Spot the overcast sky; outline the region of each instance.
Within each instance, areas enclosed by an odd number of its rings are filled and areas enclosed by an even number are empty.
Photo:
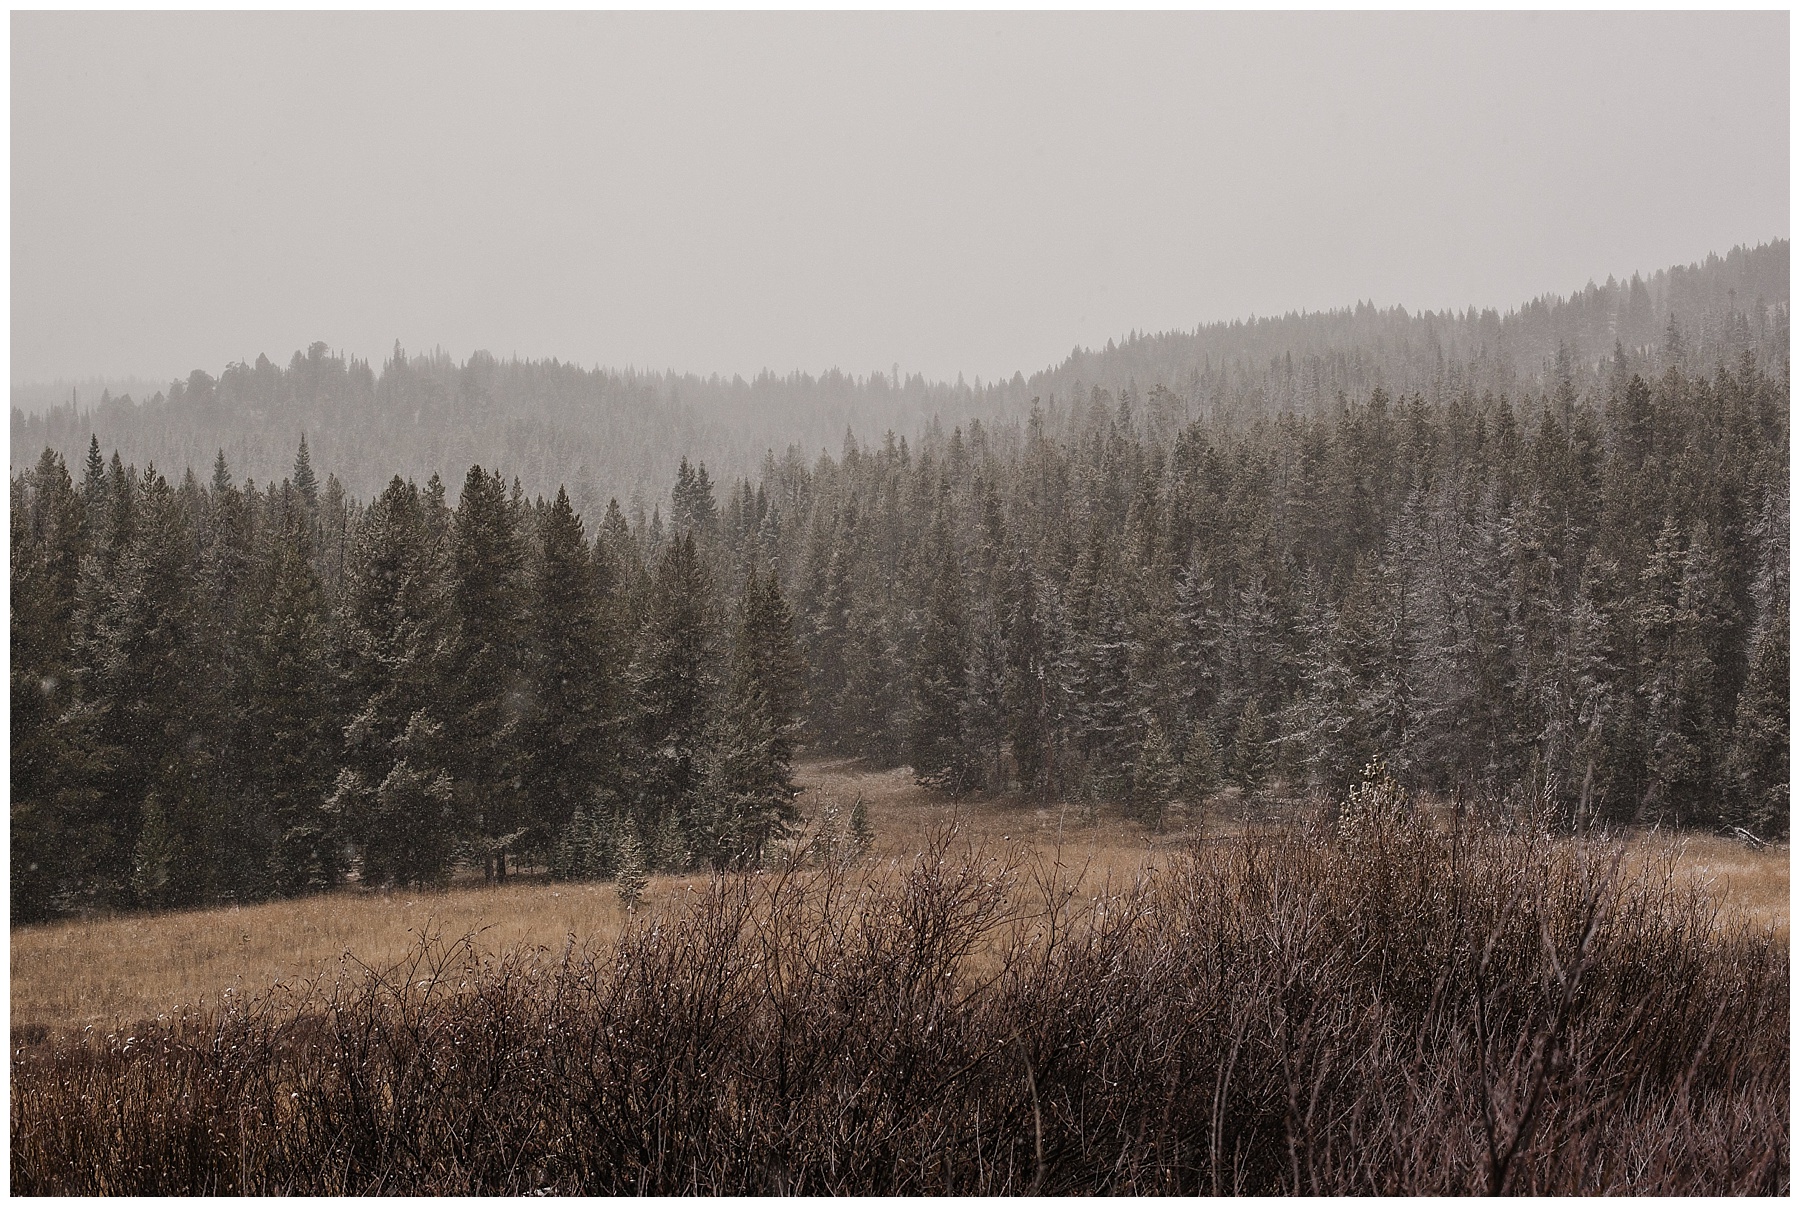
[[[1366,300],[1414,308],[1498,306],[1789,234],[1788,14],[486,15],[15,13],[12,17],[12,381],[136,374],[162,379],[322,341],[380,363],[391,345],[724,373],[889,369],[947,379],[1029,372],[1121,333]]]

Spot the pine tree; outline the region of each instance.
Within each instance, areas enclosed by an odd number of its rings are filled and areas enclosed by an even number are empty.
[[[967,663],[963,585],[957,559],[946,527],[940,523],[933,536],[938,565],[928,596],[928,609],[911,676],[911,715],[909,729],[909,754],[915,777],[920,784],[955,792],[963,790],[971,776],[962,724],[967,693]]]
[[[361,882],[431,884],[445,878],[458,833],[451,781],[444,767],[443,734],[434,712],[445,706],[440,658],[445,636],[446,599],[426,495],[397,477],[366,512],[351,555],[343,619],[344,690],[349,720],[344,729],[344,761],[328,804],[333,821],[361,847]]]
[[[215,456],[211,489],[183,504],[199,539],[197,574],[191,599],[192,640],[189,655],[189,672],[211,688],[192,700],[190,720],[204,739],[196,754],[203,755],[214,804],[208,811],[212,893],[238,901],[267,897],[267,820],[258,815],[261,797],[243,786],[256,777],[256,762],[275,755],[263,737],[246,727],[246,697],[257,580],[257,529],[274,530],[281,525],[266,513],[279,505],[248,489],[242,492],[232,488],[230,469],[221,452]]]
[[[875,831],[869,818],[866,803],[860,794],[853,805],[850,817],[850,838],[859,859],[872,850],[875,839]]]
[[[348,561],[354,504],[347,496],[343,486],[335,474],[329,474],[321,497],[320,507],[319,540],[316,547],[317,571],[321,586],[328,598],[335,599],[341,593]]]
[[[130,533],[109,580],[101,583],[89,663],[94,669],[90,699],[101,716],[98,743],[112,752],[98,786],[102,815],[88,834],[95,881],[88,887],[102,902],[123,903],[131,898],[132,860],[148,802],[155,796],[168,826],[167,875],[157,889],[158,904],[191,905],[204,900],[215,865],[208,846],[214,814],[206,797],[207,769],[197,754],[207,747],[196,696],[205,680],[192,672],[197,651],[193,604],[194,542],[186,511],[162,475],[146,466],[128,508],[115,506],[115,516],[129,516],[129,524],[116,523],[113,531]],[[112,488],[125,489],[123,474]]]
[[[444,667],[450,705],[443,717],[449,773],[455,784],[459,806],[486,871],[504,880],[511,848],[531,834],[523,783],[522,731],[531,723],[523,680],[524,581],[517,517],[500,476],[472,465],[454,514],[450,562],[451,636]]]
[[[1180,769],[1172,753],[1160,721],[1152,714],[1145,728],[1145,734],[1132,774],[1132,804],[1136,816],[1154,830],[1162,830],[1168,805],[1174,800],[1180,789]]]
[[[1736,799],[1735,817],[1739,823],[1761,833],[1779,837],[1789,833],[1789,653],[1784,624],[1789,605],[1785,580],[1768,594],[1769,611],[1760,620],[1752,640],[1749,677],[1736,705],[1728,768]]]
[[[846,663],[835,730],[820,729],[819,739],[882,767],[904,762],[909,680],[897,651],[886,607],[869,592],[858,591],[854,595],[847,625],[849,635],[843,659]]]
[[[48,917],[79,875],[70,845],[82,842],[82,737],[67,717],[77,703],[71,658],[84,538],[84,509],[60,457],[46,449],[32,472],[13,478],[11,520],[11,910],[16,923]],[[90,472],[98,456],[97,447],[90,450]]]
[[[673,492],[670,522],[674,532],[690,532],[708,537],[716,535],[719,521],[717,507],[712,486],[703,462],[695,471],[684,456],[680,462]]]
[[[309,522],[316,522],[319,504],[319,483],[312,466],[311,459],[304,433],[302,432],[291,479],[293,487]]]
[[[1726,624],[1731,604],[1721,589],[1715,552],[1704,524],[1697,526],[1684,551],[1680,530],[1671,518],[1665,525],[1643,577],[1644,595],[1638,616],[1645,658],[1644,683],[1648,783],[1640,812],[1680,822],[1701,820],[1715,808],[1722,735],[1715,702],[1718,630]]]
[[[1013,761],[1014,773],[1022,789],[1035,794],[1048,788],[1050,652],[1039,614],[1038,591],[1032,566],[1021,553],[1014,558],[1007,584],[1006,610],[1005,675],[1003,701],[1008,745]]]
[[[1237,723],[1232,742],[1230,768],[1232,780],[1246,791],[1253,791],[1261,787],[1269,772],[1272,760],[1268,747],[1268,733],[1264,718],[1255,698],[1251,697],[1246,702]]]
[[[153,792],[145,801],[142,824],[133,851],[131,887],[137,903],[148,908],[159,908],[178,903],[171,885],[183,853],[183,845],[158,798]]]
[[[992,600],[986,600],[971,611],[969,651],[966,673],[967,689],[962,702],[959,726],[967,753],[968,776],[966,787],[977,790],[1005,784],[1003,765],[1007,734],[1005,706],[1007,671],[1007,656],[1002,629]]]
[[[1206,573],[1198,546],[1176,585],[1174,597],[1175,634],[1170,657],[1178,680],[1175,695],[1181,715],[1191,718],[1211,717],[1218,704],[1222,684],[1224,631],[1211,578]]]
[[[1785,837],[1789,830],[1789,617],[1787,488],[1784,482],[1767,500],[1757,531],[1765,552],[1754,591],[1755,623],[1751,632],[1747,679],[1736,703],[1726,768],[1733,796],[1735,823],[1765,834]]]
[[[327,650],[328,613],[312,559],[309,520],[297,492],[283,491],[280,521],[264,533],[257,606],[249,625],[243,728],[250,755],[244,795],[254,809],[250,825],[261,886],[276,894],[290,895],[331,886],[340,876],[339,837],[325,809],[340,751]]]
[[[638,818],[641,830],[650,835],[675,834],[681,851],[692,850],[703,826],[699,795],[704,749],[717,691],[714,625],[710,610],[711,578],[701,561],[692,534],[682,533],[666,544],[658,561],[651,587],[650,608],[631,678],[638,722],[639,775]],[[657,860],[677,858],[675,847],[658,839]]]
[[[1519,652],[1522,640],[1517,612],[1513,552],[1516,536],[1508,511],[1489,504],[1468,534],[1468,562],[1453,645],[1447,652],[1451,695],[1443,711],[1460,719],[1466,734],[1458,777],[1466,783],[1483,785],[1494,794],[1523,775],[1526,748],[1522,712]]]
[[[862,686],[850,687],[857,663],[851,648],[860,630],[852,621],[856,551],[857,510],[853,501],[845,507],[829,543],[829,554],[819,571],[818,586],[811,599],[809,633],[809,698],[812,702],[813,726],[821,732],[851,737],[853,750],[866,727],[859,715],[868,702]],[[815,545],[815,562],[824,546],[822,541]]]
[[[773,576],[760,579],[752,568],[743,592],[729,681],[723,706],[714,716],[705,789],[708,813],[704,845],[715,868],[759,866],[768,843],[784,837],[798,815],[792,800],[799,790],[792,781],[793,737],[798,724],[800,668],[792,634],[792,618]]]
[[[1195,725],[1187,744],[1181,766],[1181,786],[1189,801],[1199,804],[1220,787],[1224,780],[1223,756],[1220,751],[1217,733],[1210,721],[1204,719]]]
[[[527,694],[532,703],[529,725],[521,736],[530,846],[541,847],[570,825],[599,787],[618,794],[625,786],[623,670],[617,627],[601,578],[603,565],[587,547],[581,520],[560,488],[539,527],[539,552],[533,574]]]
[[[1088,791],[1099,798],[1119,798],[1127,792],[1134,752],[1130,706],[1130,646],[1125,602],[1112,578],[1097,531],[1077,580],[1079,627],[1069,634],[1075,646],[1066,659],[1070,668],[1064,677],[1073,697],[1071,713],[1085,759]]]
[[[1383,680],[1389,654],[1380,617],[1382,606],[1378,575],[1365,565],[1353,572],[1351,586],[1338,608],[1324,603],[1313,625],[1314,658],[1307,672],[1305,690],[1289,711],[1289,743],[1305,751],[1314,784],[1335,796],[1345,792],[1370,759],[1382,754],[1391,740],[1387,726],[1403,719],[1376,714],[1376,703],[1387,703]]]
[[[449,775],[436,766],[443,744],[442,726],[430,720],[423,710],[415,713],[392,748],[398,757],[372,792],[372,807],[365,806],[373,818],[364,850],[365,879],[379,884],[390,880],[421,886],[441,884],[447,880],[459,830],[454,787]]]
[[[594,807],[578,806],[571,820],[561,831],[552,852],[550,865],[552,876],[562,880],[605,880],[618,870],[619,844],[615,829],[616,814],[608,811],[597,802]]]
[[[594,548],[595,565],[602,589],[610,601],[611,609],[618,624],[622,655],[634,646],[637,634],[648,613],[650,579],[641,550],[616,499],[611,499],[602,521]]]
[[[100,451],[97,435],[91,434],[89,450],[85,459],[81,493],[84,510],[84,525],[90,541],[102,529],[105,516],[106,489],[107,485],[106,473],[107,467]]]
[[[649,883],[648,869],[641,845],[632,829],[628,826],[619,846],[617,878],[617,890],[620,900],[628,911],[634,911]]]
[[[1611,622],[1604,602],[1595,598],[1592,589],[1584,581],[1568,623],[1562,682],[1566,685],[1563,698],[1555,703],[1560,716],[1547,734],[1548,761],[1566,777],[1565,795],[1572,797],[1577,826],[1584,826],[1608,810],[1609,786],[1604,779],[1608,727],[1617,708],[1616,671],[1608,638]],[[1566,757],[1556,757],[1555,746],[1567,747]]]

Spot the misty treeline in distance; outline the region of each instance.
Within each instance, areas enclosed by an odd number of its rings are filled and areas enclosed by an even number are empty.
[[[1201,801],[1221,789],[1341,792],[1378,756],[1403,785],[1499,810],[1516,798],[1550,803],[1566,823],[1660,822],[1787,831],[1787,375],[1746,350],[1705,377],[1672,368],[1647,381],[1621,346],[1600,386],[1577,391],[1569,365],[1551,391],[1517,399],[1465,392],[1442,404],[1377,391],[1320,415],[1167,424],[1179,399],[1093,389],[1053,438],[1036,412],[1022,425],[927,430],[810,463],[795,450],[723,489],[683,462],[668,503],[635,524],[613,503],[590,537],[562,491],[548,504],[474,467],[453,507],[440,483],[394,482],[366,505],[316,477],[305,449],[283,483],[237,485],[221,456],[208,483],[105,462],[94,442],[75,482],[53,451],[13,481],[13,907],[16,920],[94,905],[187,904],[322,889],[358,866],[364,883],[438,881],[458,859],[503,875],[510,858],[577,876],[753,863],[790,822],[794,744],[912,767],[922,782],[947,788],[1124,802],[1151,827],[1173,800]]]
[[[422,482],[437,472],[453,485],[469,464],[502,465],[533,495],[552,496],[561,484],[591,526],[614,495],[632,517],[638,500],[647,513],[683,458],[707,463],[722,481],[755,474],[764,448],[838,449],[844,431],[913,433],[937,415],[946,421],[1023,422],[1036,398],[1054,435],[1098,386],[1117,395],[1164,385],[1180,406],[1167,422],[1206,418],[1231,424],[1284,413],[1318,416],[1378,388],[1442,405],[1466,391],[1518,398],[1555,388],[1560,354],[1580,393],[1604,387],[1613,350],[1620,344],[1650,378],[1673,366],[1701,375],[1749,350],[1770,365],[1787,361],[1788,241],[1778,240],[1699,262],[1532,301],[1504,314],[1492,309],[1416,313],[1364,304],[1349,309],[1209,324],[1192,330],[1130,334],[1097,349],[1076,349],[1055,368],[984,383],[932,383],[903,366],[876,365],[868,375],[763,372],[751,380],[647,370],[607,370],[473,353],[460,364],[441,351],[408,354],[397,346],[378,366],[313,343],[283,366],[264,357],[192,374],[136,400],[43,385],[14,387],[13,468],[26,469],[46,445],[77,466],[93,433],[131,464],[205,468],[221,448],[238,476],[277,481],[291,466],[296,432],[308,432],[314,457],[358,497],[373,498],[395,474]]]

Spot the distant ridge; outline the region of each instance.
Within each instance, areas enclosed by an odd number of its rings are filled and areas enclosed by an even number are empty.
[[[1160,384],[1197,402],[1259,395],[1258,407],[1307,411],[1343,393],[1354,397],[1378,386],[1395,393],[1465,387],[1513,394],[1544,388],[1565,348],[1576,383],[1598,372],[1619,346],[1643,365],[1661,366],[1668,358],[1669,322],[1674,317],[1685,359],[1701,367],[1735,359],[1746,347],[1762,358],[1785,361],[1789,299],[1789,239],[1779,239],[1622,281],[1610,278],[1567,297],[1545,294],[1503,315],[1492,309],[1410,313],[1402,306],[1379,309],[1365,303],[1343,309],[1204,325],[1194,330],[1129,336],[1098,351],[1080,348],[1058,366],[1030,378],[1032,393],[1068,395],[1079,386],[1118,390]]]
[[[741,378],[580,368],[556,361],[502,361],[479,351],[459,364],[443,352],[409,356],[397,347],[380,367],[315,343],[282,367],[266,359],[193,373],[145,398],[92,398],[28,415],[18,405],[34,387],[14,387],[12,465],[28,464],[48,445],[75,465],[92,435],[130,461],[206,473],[220,448],[237,475],[276,480],[290,472],[299,435],[306,432],[315,465],[366,498],[397,470],[423,481],[435,471],[454,484],[472,462],[497,467],[536,494],[567,482],[576,505],[592,516],[611,497],[652,503],[666,490],[681,456],[707,462],[716,480],[752,475],[769,449],[808,457],[841,447],[847,430],[868,441],[887,431],[913,438],[930,422],[1020,423],[1036,401],[1053,426],[1099,391],[1157,397],[1177,422],[1200,418],[1227,424],[1288,411],[1307,414],[1376,389],[1438,397],[1457,392],[1529,395],[1566,376],[1579,391],[1598,387],[1617,348],[1636,372],[1659,373],[1674,363],[1702,371],[1749,355],[1785,376],[1788,356],[1789,240],[1781,239],[1621,282],[1610,278],[1568,297],[1544,295],[1510,311],[1421,312],[1369,306],[1237,321],[1112,341],[1100,350],[1077,349],[1060,365],[1000,382],[952,385],[839,372]]]

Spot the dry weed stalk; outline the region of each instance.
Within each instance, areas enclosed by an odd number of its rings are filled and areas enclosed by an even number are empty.
[[[978,1193],[1104,1191],[1195,1193],[1783,1193],[1788,1187],[1788,955],[1769,935],[1724,922],[1706,897],[1671,878],[1634,873],[1601,843],[1465,823],[1448,833],[1387,807],[1365,810],[1344,842],[1320,826],[1195,843],[1169,865],[1097,892],[1056,857],[968,842],[951,826],[900,868],[822,864],[711,880],[685,909],[633,916],[617,944],[483,954],[471,940],[426,939],[393,968],[345,967],[330,980],[111,1035],[15,1041],[12,1109],[15,1193],[342,1192]]]

